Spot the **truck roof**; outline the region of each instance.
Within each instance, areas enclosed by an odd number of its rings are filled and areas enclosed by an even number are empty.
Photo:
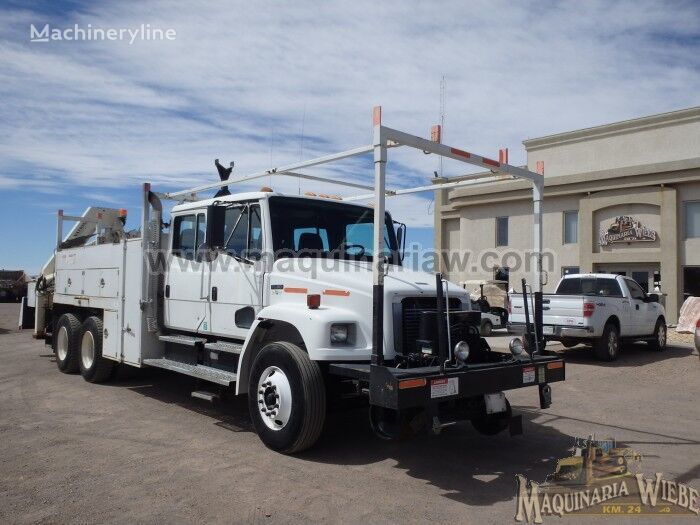
[[[291,195],[273,191],[259,191],[255,192],[251,192],[233,193],[230,195],[188,202],[184,202],[176,205],[172,208],[172,212],[176,212],[185,210],[202,208],[217,202],[235,202],[267,199],[271,197],[283,197],[316,201],[341,203],[347,205],[351,205],[366,208],[369,206],[353,202],[348,202],[344,201],[340,198],[309,195]]]

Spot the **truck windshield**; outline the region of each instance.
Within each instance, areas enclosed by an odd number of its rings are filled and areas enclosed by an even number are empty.
[[[612,278],[580,277],[570,277],[562,280],[559,285],[556,291],[556,295],[579,295],[602,296],[623,296],[620,287],[616,279]]]
[[[319,201],[308,199],[284,197],[270,197],[269,202],[273,243],[276,259],[282,257],[322,257],[351,260],[371,261],[373,257],[373,227],[374,213],[373,209],[334,201]],[[400,264],[398,254],[396,238],[391,217],[386,213],[384,233],[384,253],[392,264]]]

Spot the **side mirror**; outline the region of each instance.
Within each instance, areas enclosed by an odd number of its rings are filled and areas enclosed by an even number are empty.
[[[395,221],[394,222],[397,226],[396,234],[398,251],[399,251],[399,261],[403,262],[405,255],[406,230],[406,224]]]
[[[225,217],[227,206],[211,205],[206,208],[207,210],[206,239],[204,244],[200,246],[200,250],[205,248],[214,253],[214,258],[218,249],[222,248],[225,241],[224,237]]]
[[[647,302],[659,302],[659,295],[655,293],[653,293],[647,295]]]

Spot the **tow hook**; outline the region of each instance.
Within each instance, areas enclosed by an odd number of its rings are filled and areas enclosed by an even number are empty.
[[[539,389],[540,409],[548,409],[551,405],[551,386],[545,383],[539,385]]]

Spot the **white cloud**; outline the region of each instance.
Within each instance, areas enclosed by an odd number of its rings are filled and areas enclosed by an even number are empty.
[[[0,186],[7,187],[17,178],[37,184],[48,171],[62,185],[94,188],[134,186],[146,179],[171,186],[188,186],[216,179],[212,159],[236,160],[236,173],[242,174],[299,159],[303,117],[304,158],[368,143],[371,137],[371,106],[382,103],[386,124],[425,136],[438,119],[440,77],[447,77],[446,142],[495,157],[499,147],[510,147],[512,163],[524,161],[521,139],[700,104],[699,8],[697,3],[627,2],[510,3],[485,1],[408,4],[388,2],[319,3],[309,2],[240,3],[204,6],[196,2],[162,2],[91,5],[57,18],[26,10],[4,10],[0,39]],[[174,42],[71,42],[29,43],[29,24],[47,22],[58,27],[76,24],[109,27],[137,27],[144,23],[177,30]],[[397,186],[415,183],[420,173],[427,180],[439,163],[432,157],[391,151],[389,181]],[[389,207],[412,225],[432,226],[426,195],[392,200]],[[344,163],[353,175],[370,181],[369,164]],[[274,182],[275,188],[297,193],[297,181]],[[302,183],[302,190],[339,192],[338,188]],[[459,167],[447,161],[446,174],[458,174]]]

